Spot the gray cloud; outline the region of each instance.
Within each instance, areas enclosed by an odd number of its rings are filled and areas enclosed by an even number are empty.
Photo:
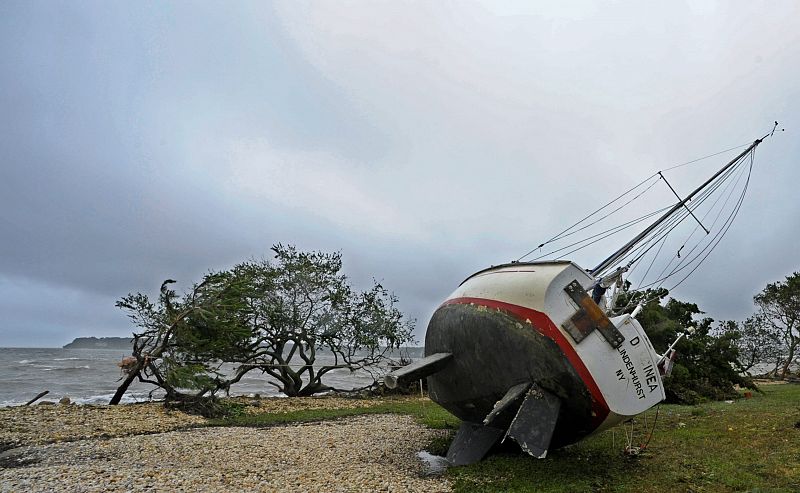
[[[800,11],[793,2],[773,2],[734,8],[722,3],[651,6],[496,7],[495,2],[447,4],[300,3],[170,6],[5,2],[0,11],[0,159],[0,345],[60,345],[78,335],[125,335],[131,329],[112,301],[130,291],[154,291],[166,276],[188,285],[208,269],[223,268],[248,257],[268,255],[272,242],[290,242],[307,249],[342,250],[347,271],[360,286],[377,277],[398,294],[403,308],[419,321],[419,340],[433,308],[470,272],[517,257],[598,204],[658,169],[752,140],[775,119],[785,121],[788,132],[759,148],[753,182],[740,217],[713,257],[674,294],[697,302],[715,318],[741,318],[751,311],[751,296],[765,284],[798,269],[794,244],[800,236],[796,195],[800,146],[791,117],[799,111],[800,38],[795,25]],[[719,162],[709,162],[674,173],[675,187],[685,192]],[[589,267],[603,256],[599,247],[575,258]]]

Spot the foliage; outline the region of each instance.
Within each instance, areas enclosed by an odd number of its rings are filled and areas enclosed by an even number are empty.
[[[220,312],[221,300],[240,287],[213,273],[207,275],[201,283],[195,285],[186,296],[179,296],[167,286],[175,281],[169,280],[163,282],[157,302],[152,302],[147,295],[139,293],[128,295],[117,302],[118,307],[127,311],[129,317],[142,331],[133,334],[133,359],[122,367],[128,374],[110,402],[116,405],[134,379],[157,386],[165,391],[167,401],[180,401],[193,404],[202,415],[214,415],[214,406],[206,401],[213,401],[217,393],[227,389],[245,375],[247,369],[241,367],[228,377],[220,370],[224,361],[247,361],[247,343],[250,334],[227,315],[231,307]]]
[[[396,298],[378,282],[366,291],[355,291],[341,272],[342,262],[340,253],[300,252],[292,246],[275,245],[275,262],[251,261],[241,263],[223,274],[228,283],[243,287],[229,292],[224,298],[227,304],[236,308],[237,323],[246,328],[250,336],[249,349],[249,365],[273,378],[268,382],[288,396],[303,396],[333,389],[323,382],[323,377],[334,369],[374,372],[392,350],[412,341],[413,322],[404,320],[402,313],[395,306]],[[333,356],[333,364],[315,365],[319,351],[325,351]]]
[[[708,399],[716,400],[731,399],[737,396],[734,385],[754,388],[752,381],[741,376],[735,368],[739,355],[735,335],[712,330],[713,319],[709,318],[695,319],[703,313],[695,303],[684,302],[671,298],[662,304],[662,299],[669,295],[666,289],[628,294],[619,301],[630,310],[639,302],[645,303],[642,311],[637,317],[657,352],[663,353],[680,333],[691,327],[695,328],[694,333],[682,339],[676,346],[678,357],[671,374],[664,379],[667,401],[692,404]]]
[[[770,325],[766,323],[761,315],[757,314],[740,323],[736,321],[723,321],[717,330],[722,335],[729,334],[738,350],[736,365],[737,369],[740,373],[749,374],[755,365],[761,363],[773,363],[775,372],[778,368],[782,359],[781,343],[780,338]]]
[[[241,263],[226,271],[209,273],[183,297],[167,288],[172,281],[165,281],[156,303],[141,293],[130,294],[117,303],[142,331],[134,335],[133,362],[126,365],[128,376],[112,402],[117,402],[134,377],[164,389],[168,400],[196,401],[205,398],[214,398],[252,370],[258,370],[275,380],[267,381],[289,396],[308,395],[331,389],[321,379],[335,369],[375,371],[391,350],[412,341],[413,322],[407,321],[395,306],[396,298],[378,282],[366,291],[355,291],[341,272],[342,265],[340,253],[302,252],[291,246],[275,245],[275,261],[253,260]],[[333,365],[315,365],[318,353],[323,350],[333,355]],[[224,363],[233,363],[233,371],[222,372]]]
[[[781,347],[781,376],[786,377],[792,364],[798,359],[800,346],[800,273],[795,272],[783,281],[768,284],[763,290],[753,298],[758,310],[757,316],[764,325],[765,329],[780,341]]]

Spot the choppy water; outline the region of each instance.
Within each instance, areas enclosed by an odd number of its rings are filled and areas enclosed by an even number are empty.
[[[8,348],[0,348],[0,407],[25,403],[45,389],[51,392],[41,400],[56,400],[68,395],[72,401],[83,404],[107,403],[116,391],[122,374],[117,364],[129,352],[118,349],[9,348]],[[250,395],[275,396],[280,395],[273,386],[267,384],[267,376],[254,370],[231,388],[231,395]],[[338,369],[327,374],[323,380],[325,384],[344,389],[360,388],[371,383],[373,379],[365,372],[351,373],[348,369]],[[138,402],[150,400],[149,394],[154,389],[150,385],[133,382],[122,402]],[[316,367],[332,363],[332,356],[318,353]],[[411,348],[411,358],[420,357],[420,348]],[[158,398],[162,395],[155,392],[152,398]]]

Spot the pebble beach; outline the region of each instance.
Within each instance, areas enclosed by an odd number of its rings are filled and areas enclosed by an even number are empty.
[[[258,428],[230,427],[205,427],[205,418],[165,409],[160,403],[114,406],[41,405],[26,407],[0,408],[0,492],[32,491],[298,491],[360,492],[364,491],[431,492],[450,491],[449,484],[443,477],[426,475],[423,464],[417,455],[440,431],[428,429],[416,423],[412,417],[400,415],[365,415],[329,421],[280,425]],[[282,412],[300,409],[353,407],[364,401],[336,398],[306,398],[302,399],[263,399],[248,406],[248,412]]]

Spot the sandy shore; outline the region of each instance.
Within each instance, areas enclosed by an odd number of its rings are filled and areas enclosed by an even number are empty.
[[[258,428],[203,428],[204,418],[165,410],[159,403],[121,406],[40,406],[0,409],[0,444],[5,452],[0,453],[0,491],[138,491],[156,489],[166,491],[432,491],[449,491],[449,485],[442,477],[423,477],[423,467],[416,454],[439,432],[419,425],[411,417],[395,415],[368,415],[333,421]],[[336,408],[369,405],[371,401],[354,401],[350,399],[323,398],[319,399],[263,399],[250,412],[278,412],[319,407]]]

